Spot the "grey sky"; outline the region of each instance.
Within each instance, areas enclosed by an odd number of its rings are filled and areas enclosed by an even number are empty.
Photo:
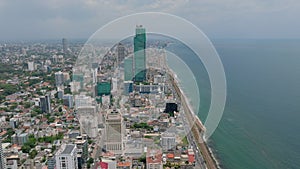
[[[87,38],[95,32],[99,28],[108,22],[122,16],[139,12],[148,12],[153,11],[170,13],[185,18],[200,28],[210,38],[300,38],[300,24],[299,20],[300,12],[300,0],[264,0],[173,0],[155,0],[151,1],[133,0],[0,0],[0,18],[1,22],[0,31],[0,40],[17,39],[53,39],[65,37],[68,38]]]

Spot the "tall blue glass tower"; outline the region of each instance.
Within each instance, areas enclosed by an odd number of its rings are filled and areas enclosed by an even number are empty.
[[[134,81],[138,82],[142,82],[146,80],[146,50],[145,52],[146,46],[146,32],[145,28],[142,27],[142,25],[138,25],[136,28],[136,30],[134,40]]]

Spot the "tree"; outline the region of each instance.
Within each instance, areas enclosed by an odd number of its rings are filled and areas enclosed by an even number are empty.
[[[93,158],[89,158],[89,160],[87,162],[87,168],[90,168],[92,163],[94,163],[94,159]]]
[[[37,154],[38,154],[37,150],[33,149],[29,154],[30,158],[33,159],[34,159]]]
[[[23,153],[29,153],[31,149],[31,147],[30,146],[25,144],[25,145],[22,146],[21,149]]]
[[[30,102],[26,102],[24,105],[24,109],[25,107],[26,109],[31,107],[31,103]]]

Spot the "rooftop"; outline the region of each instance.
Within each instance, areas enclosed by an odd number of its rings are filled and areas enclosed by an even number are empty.
[[[64,149],[61,153],[62,154],[71,154],[74,149],[75,149],[75,145],[71,144],[67,144],[69,145],[66,145]]]

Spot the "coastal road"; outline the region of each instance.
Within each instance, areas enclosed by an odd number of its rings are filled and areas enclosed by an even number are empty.
[[[206,169],[207,169],[204,158],[202,156],[201,152],[200,152],[198,147],[194,140],[193,136],[189,130],[190,129],[185,127],[186,136],[188,140],[190,146],[192,147],[195,154],[195,158],[196,162],[195,168]],[[185,118],[183,111],[181,114],[182,120],[184,124],[184,126],[189,126],[186,120],[186,116]]]
[[[207,167],[205,168],[213,169],[217,169],[218,167],[211,154],[209,151],[207,146],[202,137],[202,133],[201,132],[205,131],[205,128],[199,119],[196,117],[187,101],[183,91],[179,88],[177,80],[174,77],[170,71],[169,78],[170,82],[171,81],[172,86],[175,91],[175,96],[176,94],[178,99],[179,98],[184,113],[183,114],[185,122],[185,126],[190,126],[191,131],[191,135],[189,139],[192,140],[190,144],[195,145],[193,148],[196,147],[197,151],[195,151],[195,154],[198,154],[196,159],[199,159],[199,160],[196,161],[201,165],[198,166],[202,167],[203,161],[205,161]],[[199,154],[201,151],[201,156],[205,160],[200,160],[200,155]],[[198,147],[200,150],[199,152]]]

